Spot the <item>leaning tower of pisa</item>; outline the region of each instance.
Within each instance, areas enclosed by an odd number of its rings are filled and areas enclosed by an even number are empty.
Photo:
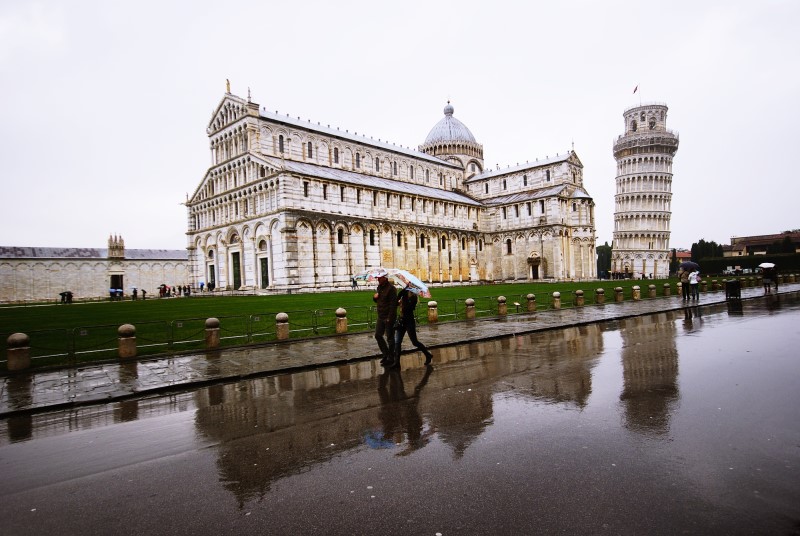
[[[669,273],[670,252],[669,247],[671,208],[672,163],[679,144],[678,134],[666,129],[666,120],[668,108],[665,104],[646,104],[630,108],[624,111],[625,131],[615,142],[613,148],[617,166],[612,261],[612,272],[625,274],[634,278],[648,278],[667,277]]]

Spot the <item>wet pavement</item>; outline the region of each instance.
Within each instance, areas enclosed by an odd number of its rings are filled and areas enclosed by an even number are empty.
[[[500,337],[486,326],[484,339],[436,347],[433,368],[417,353],[405,355],[402,369],[385,372],[374,358],[363,358],[122,399],[110,403],[74,405],[60,410],[16,413],[0,420],[0,512],[4,534],[222,534],[475,534],[800,534],[800,359],[800,291],[774,296],[675,308],[598,322],[579,322],[565,311],[536,313],[535,324],[563,315],[574,324]],[[461,325],[463,334],[478,337],[480,329]],[[507,326],[509,322],[481,321],[478,325]],[[429,343],[433,332],[424,331],[420,339]]]
[[[21,413],[60,409],[81,405],[101,403],[147,395],[177,392],[191,387],[328,365],[375,359],[379,356],[377,345],[371,333],[358,333],[341,336],[294,340],[260,346],[219,350],[219,351],[71,368],[17,373],[0,378],[0,417]],[[659,298],[581,307],[510,315],[504,318],[483,319],[441,323],[419,327],[419,338],[431,349],[442,348],[474,341],[489,340],[522,334],[651,314],[656,312],[683,309],[685,305],[679,296]],[[698,304],[725,303],[724,291],[702,293]],[[742,288],[742,300],[764,297],[761,287]],[[781,294],[800,291],[800,283],[781,285]],[[420,359],[421,354],[414,352],[403,356],[403,361]],[[403,348],[410,348],[410,343],[406,340]]]

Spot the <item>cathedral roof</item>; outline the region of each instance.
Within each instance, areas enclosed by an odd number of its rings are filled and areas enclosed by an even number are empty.
[[[497,206],[517,203],[556,196],[567,196],[574,199],[592,199],[583,188],[576,187],[570,195],[569,190],[569,185],[563,184],[540,189],[524,191],[500,196],[485,200],[484,202],[486,206]]]
[[[521,165],[511,166],[506,168],[493,170],[488,169],[465,180],[465,183],[474,182],[500,176],[519,172],[570,160],[572,158],[580,163],[573,151],[553,157],[549,157],[544,159],[538,159],[534,162],[527,162]]]
[[[466,142],[477,143],[471,131],[461,122],[453,116],[454,108],[449,101],[444,109],[445,117],[440,120],[430,131],[423,145],[452,142]]]
[[[283,168],[287,172],[340,182],[362,187],[377,188],[407,195],[425,197],[472,206],[480,206],[480,203],[469,197],[454,191],[445,190],[428,186],[358,173],[350,171],[307,163],[287,160],[283,161],[277,158],[268,156],[258,156],[256,160],[262,160],[274,167],[279,169]]]

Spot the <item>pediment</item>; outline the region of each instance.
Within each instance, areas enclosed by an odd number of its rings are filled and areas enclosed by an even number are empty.
[[[237,121],[247,115],[247,102],[241,98],[231,94],[226,94],[217,107],[212,115],[207,127],[207,133],[211,134]]]

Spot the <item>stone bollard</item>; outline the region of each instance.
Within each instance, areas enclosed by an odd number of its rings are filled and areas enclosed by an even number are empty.
[[[671,295],[671,287],[669,283],[664,283],[663,286],[663,296],[668,297]]]
[[[335,311],[336,317],[336,334],[345,334],[348,330],[348,326],[347,313],[345,309],[340,307]]]
[[[576,290],[575,292],[576,302],[576,306],[581,307],[585,305],[585,301],[584,292],[583,290]]]
[[[536,299],[534,294],[527,294],[526,298],[527,300],[527,311],[530,312],[535,312],[536,310]]]
[[[475,299],[469,298],[465,300],[466,318],[469,319],[476,319]]]
[[[712,280],[711,284],[712,286],[712,291],[717,291],[721,288],[720,287],[717,280]]]
[[[276,315],[276,336],[278,340],[289,340],[289,317],[287,313],[281,312]]]
[[[632,287],[632,298],[635,302],[641,299],[641,291],[640,286],[636,285]]]
[[[553,299],[552,307],[555,309],[560,309],[561,307],[561,301],[560,292],[555,291],[552,295]]]
[[[705,293],[706,291],[707,293],[707,284],[708,282],[704,280],[701,280],[700,285],[700,291]]]
[[[650,284],[648,287],[648,297],[651,298],[657,298],[656,287],[654,284]]]
[[[428,301],[428,323],[438,323],[438,303],[435,301]]]
[[[220,332],[219,334],[220,321],[216,318],[212,317],[207,319],[205,323],[205,349],[211,349],[218,348],[220,344]]]
[[[595,292],[595,302],[598,304],[604,304],[605,302],[605,292],[603,288],[597,288]]]
[[[118,329],[118,355],[120,359],[128,359],[136,357],[137,352],[136,341],[136,329],[134,325],[130,324],[123,324]]]
[[[8,370],[24,370],[30,367],[31,362],[30,353],[30,337],[23,333],[13,333],[7,339],[7,366]]]
[[[623,289],[622,287],[615,287],[614,291],[615,293],[615,302],[621,302],[624,300]]]
[[[506,316],[507,314],[507,304],[506,302],[507,300],[505,296],[500,296],[497,298],[498,306],[498,315],[501,316]]]

